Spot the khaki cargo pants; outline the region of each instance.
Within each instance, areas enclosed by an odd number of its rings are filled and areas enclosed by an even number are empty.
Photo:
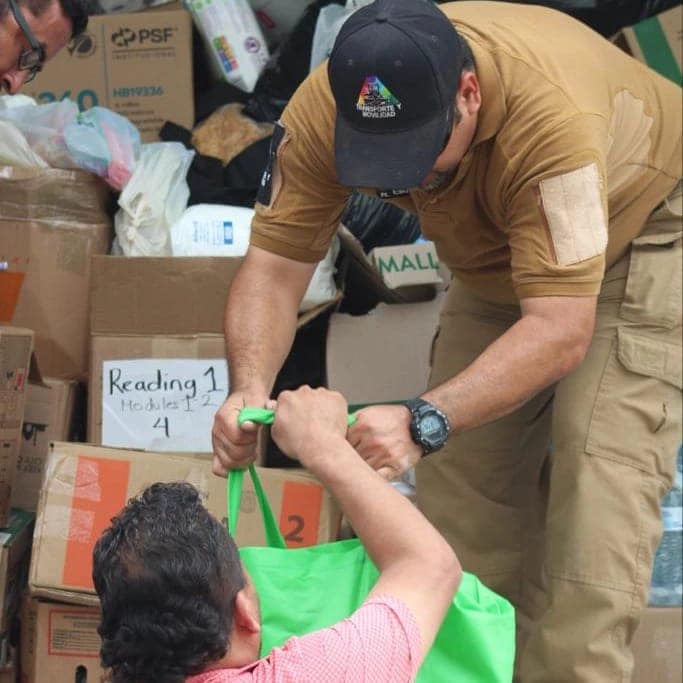
[[[647,599],[654,553],[661,537],[660,500],[673,482],[676,453],[681,442],[681,186],[653,213],[643,234],[635,240],[629,253],[606,272],[599,298],[595,336],[580,368],[509,416],[453,438],[444,450],[423,460],[417,468],[418,505],[453,545],[465,568],[511,601],[517,609],[518,649],[515,680],[525,683],[605,683],[630,681],[633,662],[629,646]],[[454,281],[444,306],[434,350],[431,384],[438,384],[458,373],[519,318],[519,307],[493,305],[475,297]]]

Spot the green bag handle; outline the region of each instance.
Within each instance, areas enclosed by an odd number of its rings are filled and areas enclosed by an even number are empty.
[[[259,477],[253,464],[248,469],[254,488],[259,508],[261,512],[267,546],[277,548],[286,548],[286,544],[277,524],[272,510],[264,491]],[[228,531],[234,537],[239,516],[239,510],[242,497],[245,470],[230,470],[227,483],[228,505]]]
[[[263,408],[245,407],[240,412],[238,419],[238,424],[241,425],[248,420],[259,424],[273,425],[275,414],[273,410]],[[352,426],[357,420],[355,413],[347,415],[347,425]]]
[[[286,548],[286,544],[277,524],[272,510],[264,491],[259,477],[253,465],[250,465],[248,469],[254,488],[259,508],[261,512],[267,546],[277,548]],[[228,529],[231,535],[235,534],[239,516],[239,510],[242,497],[244,481],[244,470],[231,470],[228,477],[227,484],[228,512]],[[237,420],[240,425],[247,421],[251,421],[260,424],[274,424],[274,411],[262,408],[245,407],[241,410]],[[347,419],[347,424],[351,427],[356,421],[356,414],[350,414]]]

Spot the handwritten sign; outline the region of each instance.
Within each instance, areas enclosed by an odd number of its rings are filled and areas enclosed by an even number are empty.
[[[212,452],[211,430],[215,413],[228,394],[227,365],[225,359],[154,359],[119,360],[104,361],[102,380],[102,445],[162,451]]]

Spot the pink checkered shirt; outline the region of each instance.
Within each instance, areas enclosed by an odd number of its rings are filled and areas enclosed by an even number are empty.
[[[417,624],[407,606],[398,599],[382,596],[367,601],[349,618],[329,628],[301,637],[292,637],[281,648],[276,648],[265,658],[239,669],[218,669],[187,678],[185,683],[400,683],[413,681],[416,675],[421,642]]]

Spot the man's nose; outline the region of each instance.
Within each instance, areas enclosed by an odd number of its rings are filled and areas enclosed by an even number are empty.
[[[18,93],[24,85],[29,74],[28,71],[16,69],[13,69],[3,74],[1,79],[3,90],[9,94],[13,95]]]

